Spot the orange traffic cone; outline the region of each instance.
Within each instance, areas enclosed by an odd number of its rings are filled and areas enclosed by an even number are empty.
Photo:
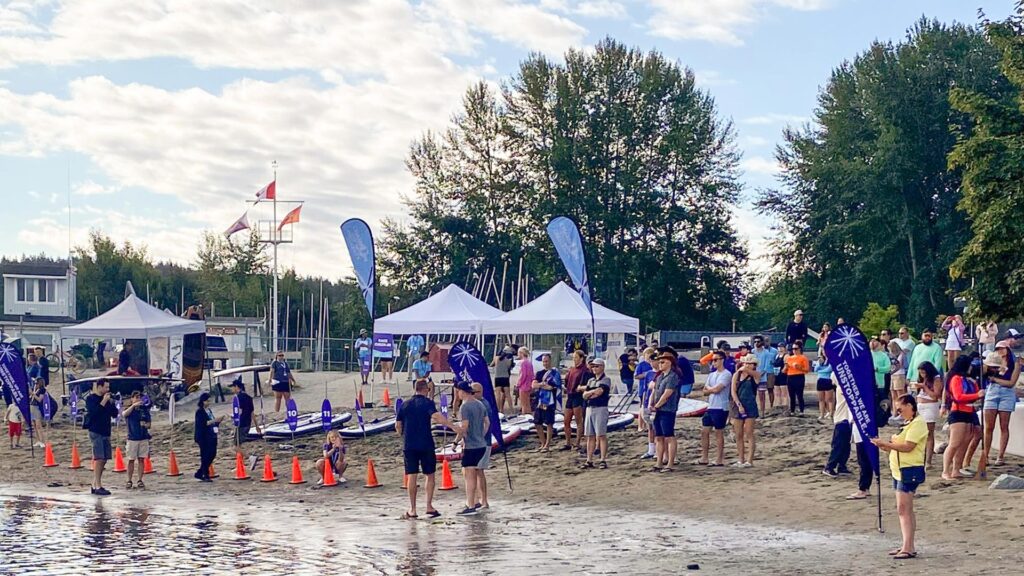
[[[57,465],[53,454],[51,442],[47,442],[45,446],[45,452],[44,463],[43,467],[56,467]]]
[[[264,482],[272,482],[277,480],[277,478],[273,471],[271,459],[269,454],[265,454],[263,478],[259,481]]]
[[[303,477],[301,472],[301,468],[299,460],[297,456],[293,456],[292,464],[291,469],[291,479],[289,483],[294,485],[297,484],[302,484],[306,483]]]
[[[375,471],[374,463],[372,459],[368,459],[367,477],[366,481],[365,488],[375,488],[383,485],[378,481]]]
[[[150,456],[146,456],[144,460],[144,467],[143,474],[150,474],[155,473]]]
[[[169,454],[169,471],[167,476],[174,477],[181,476],[182,474],[179,469],[175,454],[172,449]]]
[[[211,461],[211,463],[209,466],[208,473],[209,471],[209,475],[210,479],[219,477],[219,475],[215,470],[214,465]]]
[[[242,453],[237,451],[236,456],[236,467],[234,479],[239,480],[247,480],[251,478],[247,473],[246,467],[243,461]]]
[[[334,476],[332,464],[329,461],[325,459],[324,464],[324,470],[323,481],[321,485],[323,487],[330,487],[337,486],[339,483]]]
[[[452,476],[450,465],[448,460],[444,460],[442,468],[442,482],[439,489],[444,491],[457,489],[458,488],[454,483]]]
[[[84,466],[81,464],[79,452],[77,447],[77,443],[73,443],[72,448],[71,458],[71,462],[70,469],[79,469]]]
[[[382,403],[386,408],[390,408],[391,404],[391,400],[388,388],[386,386],[383,392]]]
[[[113,472],[118,473],[122,473],[127,471],[127,468],[125,464],[123,459],[123,455],[120,447],[116,447],[114,455],[114,465]]]

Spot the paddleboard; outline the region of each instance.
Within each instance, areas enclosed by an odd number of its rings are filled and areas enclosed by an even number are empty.
[[[462,456],[463,448],[461,444],[457,446],[451,443],[435,449],[435,456],[438,462],[446,460],[450,461],[461,460]],[[507,446],[516,440],[522,434],[523,430],[517,426],[502,425],[502,435],[505,445]],[[492,442],[492,450],[497,450],[499,445],[495,438]]]
[[[384,432],[395,430],[396,417],[392,416],[389,417],[375,419],[364,424],[366,437]],[[362,438],[364,435],[364,429],[359,427],[357,423],[356,425],[343,428],[338,432],[343,438],[354,439]]]
[[[686,398],[680,399],[676,414],[677,418],[688,417],[694,417],[703,415],[708,409],[708,403],[702,400]],[[630,406],[628,411],[635,416],[640,414],[640,409],[639,405],[635,404]]]
[[[314,433],[323,430],[321,412],[303,414],[299,416],[297,426],[294,435],[299,436]],[[270,438],[289,438],[293,435],[286,422],[280,422],[265,427],[263,436]],[[344,413],[334,414],[331,422],[332,428],[336,428],[340,427],[351,420],[353,416],[350,412],[342,412]],[[254,426],[249,432],[249,437],[259,437]]]
[[[507,420],[503,425],[516,426],[521,428],[523,434],[535,434],[534,422],[532,414],[524,414]],[[564,418],[563,414],[560,413],[556,413],[555,418],[555,425],[556,427],[563,422]]]

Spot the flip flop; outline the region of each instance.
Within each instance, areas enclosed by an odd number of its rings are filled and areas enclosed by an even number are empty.
[[[426,515],[431,518],[436,518],[442,515],[441,514],[441,513],[435,509],[435,510],[428,511],[427,510]]]
[[[418,519],[418,515],[412,514],[407,513],[409,512],[405,512],[400,518],[400,519],[405,520],[414,520]]]
[[[849,500],[862,500],[867,498],[869,496],[865,495],[861,495],[853,494],[848,496],[844,499]]]
[[[708,463],[707,466],[710,467],[724,467],[724,463]]]
[[[901,547],[898,548],[890,550],[887,554],[890,556],[895,556],[903,552]]]
[[[898,560],[913,559],[917,558],[917,552],[901,552],[893,556],[893,560]]]

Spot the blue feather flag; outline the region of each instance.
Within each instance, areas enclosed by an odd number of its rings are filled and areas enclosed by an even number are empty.
[[[459,341],[451,348],[448,359],[451,368],[457,382],[475,382],[481,384],[484,398],[488,404],[491,435],[497,440],[499,450],[505,450],[505,444],[503,439],[495,395],[488,368],[488,363],[478,349],[470,343]]]
[[[360,219],[355,218],[344,221],[340,228],[349,252],[357,282],[362,294],[371,319],[375,319],[375,252],[372,233],[367,223]]]
[[[862,332],[852,325],[844,324],[835,328],[830,334],[824,346],[825,352],[861,436],[865,442],[865,447],[874,472],[879,475],[879,457],[878,448],[869,442],[869,439],[878,437],[878,429],[876,420],[875,399],[876,389],[872,353]]]
[[[331,404],[329,400],[325,398],[322,403],[321,410],[321,416],[322,428],[325,433],[331,430],[333,421],[333,412]]]

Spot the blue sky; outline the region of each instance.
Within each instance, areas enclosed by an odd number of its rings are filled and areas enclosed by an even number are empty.
[[[124,0],[0,0],[0,173],[6,208],[0,215],[4,255],[67,253],[69,193],[73,243],[82,243],[90,229],[100,229],[118,240],[145,244],[154,258],[190,262],[202,230],[222,231],[246,209],[245,201],[272,178],[271,160],[279,161],[279,196],[307,201],[293,246],[283,249],[281,263],[300,272],[335,278],[351,273],[337,227],[347,217],[362,216],[375,227],[383,216],[401,216],[400,194],[411,192],[411,180],[402,162],[409,143],[425,131],[443,128],[468,84],[482,77],[496,83],[507,77],[530,50],[557,57],[570,47],[586,47],[606,36],[646,49],[656,49],[694,70],[702,86],[714,95],[721,114],[734,120],[743,154],[744,211],[756,188],[774,185],[773,149],[785,127],[811,118],[819,89],[836,65],[866,49],[873,40],[899,40],[920,16],[976,24],[978,7],[994,20],[1008,16],[1012,3],[963,0],[404,0],[253,2]],[[735,220],[762,273],[768,271],[763,249],[771,221],[748,217]],[[256,208],[249,219],[267,218]]]

